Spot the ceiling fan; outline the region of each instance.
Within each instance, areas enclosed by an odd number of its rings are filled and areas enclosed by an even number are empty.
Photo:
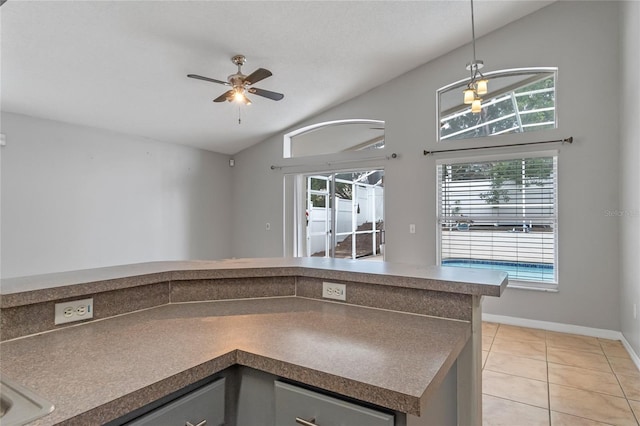
[[[236,73],[228,76],[227,81],[223,81],[188,73],[187,77],[216,83],[232,87],[232,88],[213,100],[213,102],[236,101],[250,106],[251,102],[246,93],[254,94],[260,96],[273,100],[278,101],[284,98],[284,94],[249,86],[273,75],[269,70],[263,68],[259,68],[249,75],[244,75],[240,69],[246,61],[245,55],[234,55],[231,60],[238,68]]]

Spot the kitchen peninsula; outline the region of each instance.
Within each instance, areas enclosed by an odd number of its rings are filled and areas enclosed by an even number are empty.
[[[506,287],[507,274],[494,271],[318,258],[274,258],[146,263],[1,280],[1,315],[0,372],[53,402],[55,410],[31,425],[117,424],[128,421],[193,386],[220,376],[227,380],[225,425],[251,425],[244,408],[248,384],[270,377],[395,414],[395,425],[420,426],[436,420],[444,424],[481,425],[480,355],[481,333],[480,308],[482,296],[500,296]],[[54,303],[83,298],[93,298],[94,319],[83,322],[54,326]],[[345,284],[345,302],[322,298],[325,282]],[[272,407],[256,416],[273,425]],[[265,393],[265,402],[274,397]]]

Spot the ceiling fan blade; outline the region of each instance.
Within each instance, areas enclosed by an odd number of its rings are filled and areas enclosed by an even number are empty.
[[[223,102],[228,100],[232,97],[234,92],[233,90],[229,90],[212,101],[215,102]]]
[[[271,76],[272,74],[269,70],[262,68],[260,68],[255,71],[246,77],[244,80],[245,83],[250,85],[262,80],[266,78]]]
[[[248,89],[248,92],[256,95],[268,98],[273,100],[278,101],[284,98],[283,94],[253,87]]]
[[[188,74],[187,77],[216,83],[226,85],[231,85],[227,82],[210,78],[197,75],[193,74]]]

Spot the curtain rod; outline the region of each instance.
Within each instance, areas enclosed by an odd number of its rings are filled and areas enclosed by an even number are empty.
[[[384,156],[364,158],[359,159],[347,160],[341,160],[323,163],[313,163],[286,165],[279,166],[273,165],[269,166],[271,170],[278,170],[286,168],[308,166],[312,166],[325,165],[330,166],[335,164],[348,163],[352,163],[360,161],[385,160],[394,159],[398,157],[399,154],[393,153],[388,156]]]
[[[573,137],[567,137],[569,138],[555,140],[543,141],[524,143],[514,144],[500,145],[477,147],[463,148],[444,150],[440,150],[432,151],[424,150],[422,155],[426,156],[439,153],[453,152],[473,150],[486,149],[496,148],[511,147],[530,145],[544,144],[549,143],[566,143],[573,144]]]

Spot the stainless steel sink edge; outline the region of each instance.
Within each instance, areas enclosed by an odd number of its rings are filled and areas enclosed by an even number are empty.
[[[0,379],[0,426],[22,426],[30,422],[40,418],[52,412],[55,408],[53,404],[33,391],[10,379],[3,375]]]

